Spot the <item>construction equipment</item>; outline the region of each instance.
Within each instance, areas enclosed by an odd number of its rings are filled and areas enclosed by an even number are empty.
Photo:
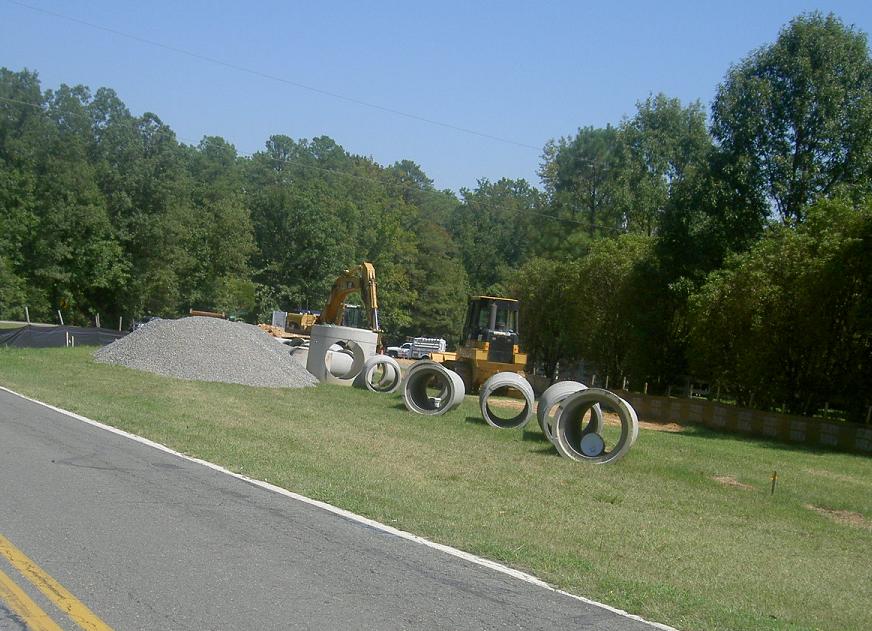
[[[359,293],[369,314],[369,324],[372,331],[379,332],[378,309],[374,266],[368,262],[364,262],[359,265],[343,272],[335,281],[325,307],[316,320],[315,324],[328,324],[341,325],[345,306],[344,301],[347,296],[353,293]]]
[[[519,350],[519,303],[516,299],[487,296],[471,296],[469,300],[462,336],[462,344],[456,353],[432,353],[431,358],[458,373],[463,380],[467,393],[476,392],[489,377],[500,372],[513,372],[523,375],[527,360],[527,355]]]
[[[357,307],[350,305],[345,305],[344,300],[352,293],[360,293],[368,314],[370,331],[380,332],[374,265],[368,262],[364,262],[359,265],[343,271],[333,284],[324,309],[318,314],[310,312],[290,312],[286,314],[283,333],[277,335],[276,326],[260,325],[264,330],[275,336],[293,338],[310,336],[314,324],[326,324],[343,325],[343,317],[347,307],[352,310]],[[356,321],[348,325],[361,328]]]
[[[317,315],[313,313],[307,313],[305,312],[293,313],[288,312],[286,316],[286,321],[285,328],[288,332],[302,334],[307,334],[311,332],[311,328],[317,321]]]

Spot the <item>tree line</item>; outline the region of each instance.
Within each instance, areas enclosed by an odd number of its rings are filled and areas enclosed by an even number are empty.
[[[439,190],[416,163],[408,159],[388,166],[348,152],[328,136],[298,140],[274,134],[256,154],[242,157],[225,139],[207,135],[197,145],[184,144],[156,114],[133,115],[112,89],[62,86],[44,91],[35,72],[0,69],[0,318],[21,319],[26,304],[34,318],[52,320],[56,308],[74,323],[152,315],[175,316],[194,308],[224,310],[254,322],[268,320],[272,309],[320,308],[336,275],[365,259],[376,264],[383,329],[389,338],[426,334],[458,339],[467,294],[512,295],[522,300],[522,337],[533,361],[552,377],[559,366],[583,359],[597,364],[604,373],[663,388],[692,376],[729,389],[741,403],[811,414],[827,401],[840,402],[851,418],[862,419],[872,384],[872,247],[872,65],[866,36],[834,16],[811,13],[794,18],[773,41],[729,68],[708,113],[700,102],[686,104],[659,93],[639,102],[633,115],[605,128],[587,127],[543,145],[539,189],[522,180],[479,181],[473,189]]]

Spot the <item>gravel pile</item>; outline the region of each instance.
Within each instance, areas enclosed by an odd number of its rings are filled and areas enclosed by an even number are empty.
[[[124,337],[96,351],[94,355],[98,362],[119,365],[181,379],[243,384],[252,386],[282,388],[296,388],[314,386],[319,382],[301,364],[291,358],[288,347],[278,342],[256,326],[207,317],[188,317],[177,320],[156,320],[148,323]]]

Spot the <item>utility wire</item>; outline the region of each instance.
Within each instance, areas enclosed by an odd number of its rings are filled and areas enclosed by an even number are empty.
[[[18,100],[0,96],[0,100],[15,104],[18,104],[33,107],[38,109],[42,109],[43,105]]]
[[[244,66],[228,62],[212,57],[131,34],[21,2],[17,0],[5,0],[10,3],[33,11],[51,16],[159,48],[272,81],[288,85],[325,96],[436,126],[523,148],[541,151],[540,147],[463,127],[373,103],[301,83]]]
[[[237,151],[236,156],[251,160],[261,157],[272,162],[284,164],[289,164],[322,172],[359,180],[380,185],[386,187],[392,188],[399,193],[404,193],[405,189],[400,184],[369,176],[356,174],[320,166],[303,161],[290,158],[273,157],[263,152],[247,153]],[[564,218],[551,214],[527,209],[515,212],[512,216],[534,215],[560,222],[616,232],[624,232],[624,230],[611,226],[600,225],[568,218]],[[44,105],[9,98],[0,96],[1,101],[32,107],[44,111]],[[201,143],[173,134],[175,139],[195,148]],[[384,167],[373,162],[374,165],[380,168]]]

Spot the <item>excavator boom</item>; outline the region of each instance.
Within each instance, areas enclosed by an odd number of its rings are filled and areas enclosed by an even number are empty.
[[[317,324],[341,324],[344,309],[343,304],[346,297],[351,294],[356,292],[360,294],[369,313],[371,329],[378,332],[380,328],[378,317],[378,306],[374,265],[368,262],[363,262],[362,264],[344,271],[335,281],[332,288],[325,307],[317,320]]]

